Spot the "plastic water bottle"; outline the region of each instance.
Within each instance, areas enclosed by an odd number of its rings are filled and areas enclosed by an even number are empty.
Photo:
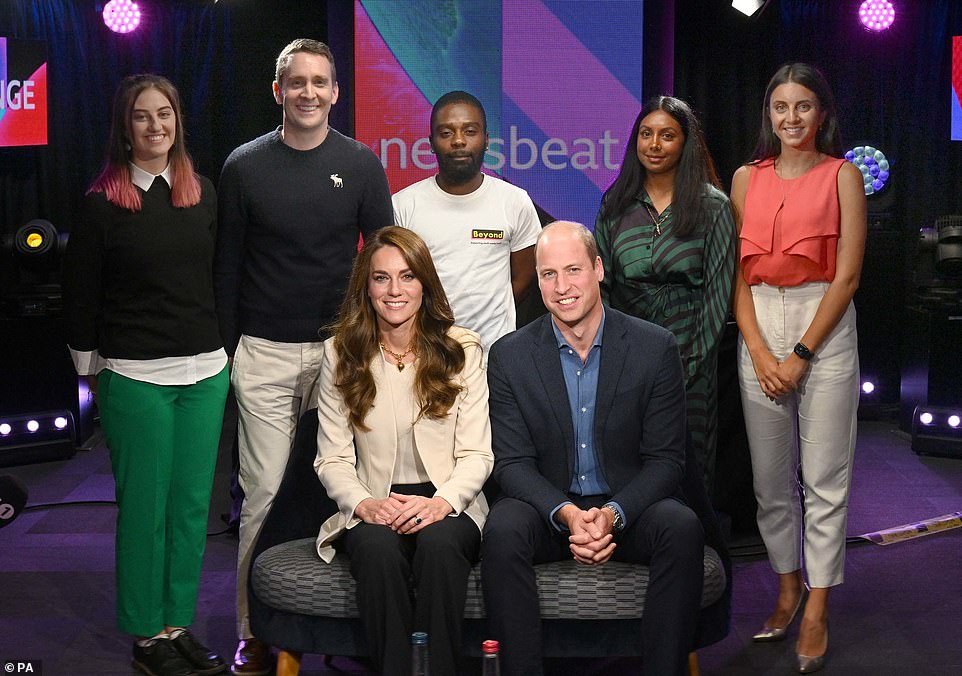
[[[482,643],[482,676],[500,676],[499,655],[499,642],[494,640],[487,640]]]
[[[415,632],[411,634],[412,654],[412,668],[411,672],[412,676],[430,676],[429,660],[428,653],[428,635],[424,632]]]

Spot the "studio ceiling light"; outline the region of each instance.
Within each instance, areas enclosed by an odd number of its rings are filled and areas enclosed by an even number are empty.
[[[895,11],[892,3],[887,0],[865,0],[859,8],[859,19],[863,27],[871,31],[878,32],[888,29],[894,21],[895,15]]]
[[[766,0],[732,0],[732,7],[747,16],[751,16],[766,4]]]
[[[139,26],[141,19],[141,12],[139,6],[132,0],[111,0],[104,6],[103,13],[103,19],[106,26],[111,30],[115,32],[125,34],[134,30]]]

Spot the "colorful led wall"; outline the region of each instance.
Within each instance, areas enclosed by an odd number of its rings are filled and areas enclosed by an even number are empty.
[[[435,173],[437,165],[428,143],[431,104],[448,91],[459,89],[475,94],[486,107],[490,140],[485,169],[527,190],[535,202],[554,217],[580,221],[592,227],[601,196],[617,175],[630,127],[641,106],[643,3],[639,0],[600,0],[590,3],[553,0],[355,0],[355,134],[382,159],[393,192]]]
[[[17,40],[0,36],[0,146],[47,145],[47,67],[44,46],[42,42]]]
[[[951,94],[951,140],[962,140],[962,36],[953,36],[952,41],[952,71]]]

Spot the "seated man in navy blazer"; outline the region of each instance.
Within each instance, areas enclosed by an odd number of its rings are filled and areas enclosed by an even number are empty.
[[[496,480],[503,492],[488,516],[482,542],[482,581],[490,633],[502,643],[502,675],[542,675],[541,632],[534,564],[571,558],[584,565],[603,565],[611,559],[650,565],[650,582],[642,621],[644,673],[659,676],[687,673],[687,656],[691,649],[702,587],[704,533],[698,517],[680,500],[686,440],[686,401],[682,367],[676,341],[669,331],[602,305],[599,285],[605,273],[591,233],[579,223],[557,222],[545,227],[536,245],[536,272],[548,315],[497,341],[490,353],[488,378]]]

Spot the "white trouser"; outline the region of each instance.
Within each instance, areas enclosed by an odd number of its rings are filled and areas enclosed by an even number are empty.
[[[288,461],[298,420],[302,413],[315,405],[317,379],[323,350],[323,342],[283,343],[242,335],[235,353],[231,377],[238,405],[239,479],[245,495],[240,517],[237,577],[237,622],[239,639],[250,638],[247,586],[252,549],[279,487]]]
[[[801,569],[804,540],[804,563],[810,587],[830,587],[843,582],[848,501],[857,426],[859,375],[855,311],[852,303],[819,349],[797,391],[771,402],[760,388],[747,348],[739,336],[738,368],[745,422],[751,455],[759,528],[775,572],[781,574]],[[780,362],[787,357],[808,327],[829,284],[811,283],[795,287],[751,286],[758,327],[770,351]],[[804,518],[799,492],[804,494]],[[801,466],[801,487],[798,481],[799,462]]]

